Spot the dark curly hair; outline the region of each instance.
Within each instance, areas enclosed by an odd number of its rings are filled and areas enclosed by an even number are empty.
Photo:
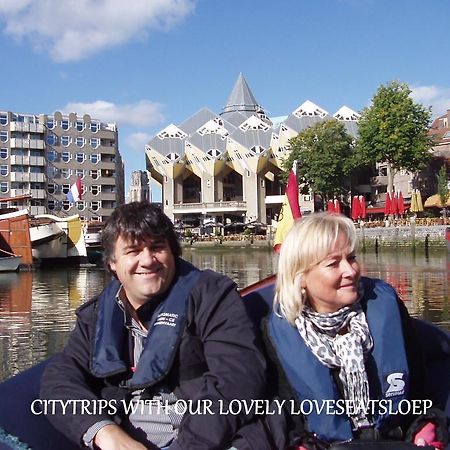
[[[103,260],[106,268],[109,270],[109,263],[112,261],[116,242],[119,237],[132,241],[163,240],[167,240],[172,253],[176,257],[181,256],[182,251],[171,220],[165,215],[161,208],[145,201],[141,202],[134,202],[118,206],[107,220],[104,228],[102,232],[102,242],[104,251]]]

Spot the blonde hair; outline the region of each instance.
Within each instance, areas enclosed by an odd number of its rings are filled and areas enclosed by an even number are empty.
[[[307,216],[296,222],[287,235],[282,245],[278,263],[278,269],[274,302],[275,311],[281,313],[289,323],[293,324],[301,312],[306,299],[301,287],[302,276],[331,253],[339,235],[343,235],[346,239],[346,245],[352,252],[355,248],[357,240],[355,226],[351,220],[342,215],[323,213],[318,213]]]

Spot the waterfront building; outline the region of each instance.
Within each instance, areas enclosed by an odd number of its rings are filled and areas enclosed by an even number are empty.
[[[213,220],[224,223],[235,221],[249,222],[255,220],[270,224],[280,211],[284,195],[284,188],[279,179],[282,162],[289,152],[288,141],[304,129],[320,121],[334,118],[343,122],[348,132],[356,138],[358,114],[345,105],[332,115],[319,106],[308,100],[299,105],[294,111],[281,118],[269,118],[263,108],[256,100],[244,77],[240,74],[222,111],[218,114],[205,107],[177,125],[169,124],[148,142],[146,149],[146,166],[153,179],[161,185],[164,211],[173,221],[193,222]],[[314,199],[312,194],[300,195],[300,203],[303,214],[314,210]]]
[[[130,189],[128,198],[130,202],[139,201],[151,201],[151,194],[148,175],[146,171],[142,171],[133,171],[131,175]]]
[[[102,221],[106,219],[117,205],[124,202],[124,169],[118,146],[118,131],[115,124],[104,123],[87,115],[79,116],[75,113],[65,115],[61,113],[33,115],[7,111],[0,111],[0,207],[2,198],[31,194],[30,215],[49,213],[63,217],[78,213],[82,219]],[[82,181],[82,200],[71,203],[66,195],[78,178]]]

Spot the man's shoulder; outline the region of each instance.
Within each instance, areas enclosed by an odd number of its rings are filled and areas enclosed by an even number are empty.
[[[212,287],[217,286],[221,286],[236,287],[236,283],[232,279],[227,276],[217,272],[210,269],[205,269],[200,271],[200,274],[197,285],[202,286]]]

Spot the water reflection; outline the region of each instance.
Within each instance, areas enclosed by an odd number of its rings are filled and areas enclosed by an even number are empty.
[[[75,270],[42,270],[34,272],[23,272],[16,274],[0,274],[0,349],[2,365],[0,375],[0,379],[5,378],[41,361],[62,348],[74,323],[75,310],[85,299],[89,298],[102,289],[108,277],[104,271],[96,268],[83,268]]]
[[[75,269],[40,270],[32,273],[0,274],[0,350],[1,358],[0,379],[6,378],[27,368],[51,355],[62,348],[74,323],[76,308],[84,301],[102,290],[109,277],[104,270],[93,267]],[[412,314],[432,321],[450,330],[450,310],[449,291],[450,259],[446,252],[430,253],[426,259],[423,253],[414,254],[409,249],[391,252],[359,254],[364,274],[386,280],[396,288]],[[241,287],[251,284],[276,271],[277,256],[269,249],[228,248],[216,249],[188,249],[184,251],[184,257],[202,270],[207,268],[228,274]]]

